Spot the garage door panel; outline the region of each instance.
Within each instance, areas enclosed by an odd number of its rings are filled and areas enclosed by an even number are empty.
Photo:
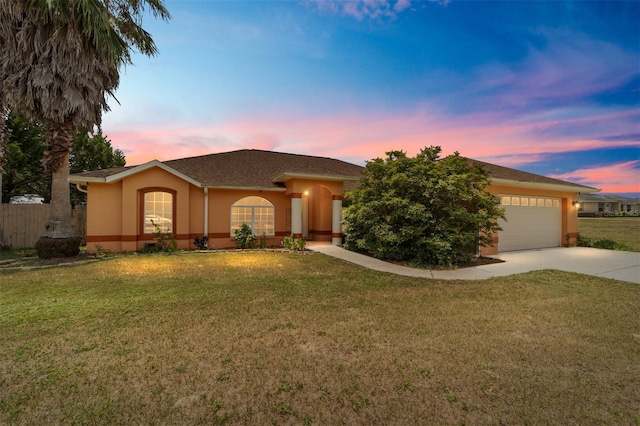
[[[553,247],[561,246],[562,232],[561,211],[559,199],[542,198],[536,199],[536,205],[532,206],[527,200],[527,205],[519,200],[517,196],[513,196],[514,200],[519,205],[504,205],[507,221],[500,220],[499,223],[503,230],[499,232],[498,251],[509,251]]]

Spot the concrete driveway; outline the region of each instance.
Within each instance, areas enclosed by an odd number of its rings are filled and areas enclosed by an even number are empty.
[[[567,248],[555,248],[502,253],[491,257],[502,259],[505,263],[500,263],[453,270],[427,270],[404,267],[345,250],[343,248],[326,244],[310,242],[309,249],[374,270],[408,276],[450,280],[464,279],[475,280],[545,269],[553,269],[615,279],[640,284],[640,253],[607,250],[581,247]]]
[[[579,247],[571,248],[556,248],[502,253],[491,257],[498,258],[506,262],[502,264],[490,265],[476,268],[485,268],[497,276],[501,276],[541,269],[553,269],[615,279],[640,284],[640,253]]]

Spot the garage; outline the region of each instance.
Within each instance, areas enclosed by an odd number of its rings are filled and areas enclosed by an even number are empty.
[[[501,220],[499,222],[502,229],[498,234],[498,251],[502,252],[509,251],[557,247],[562,246],[562,216],[561,199],[557,198],[505,194],[500,195],[501,207],[505,209],[507,221]]]

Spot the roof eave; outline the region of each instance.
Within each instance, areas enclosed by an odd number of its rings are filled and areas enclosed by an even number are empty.
[[[274,178],[272,182],[278,183],[282,183],[292,179],[324,180],[325,181],[356,181],[360,180],[360,177],[341,175],[314,174],[306,173],[284,172]]]
[[[600,192],[600,189],[579,185],[545,183],[522,181],[500,178],[491,178],[491,183],[495,185],[515,186],[518,187],[534,189],[542,189],[547,190],[568,192],[585,193],[591,193]]]
[[[250,186],[244,186],[222,185],[204,185],[202,186],[209,189],[232,190],[254,191],[286,192],[286,188],[282,187],[272,187]]]
[[[125,178],[152,168],[157,167],[175,176],[192,184],[197,187],[203,187],[202,183],[176,170],[157,160],[153,160],[146,163],[139,165],[118,173],[104,177],[104,178],[91,177],[69,176],[69,183],[115,183]]]
[[[105,178],[93,177],[86,177],[70,175],[68,179],[69,183],[76,184],[101,183],[105,183]]]

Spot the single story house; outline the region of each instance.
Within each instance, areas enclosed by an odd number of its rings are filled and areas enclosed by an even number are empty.
[[[612,194],[602,194],[580,193],[579,198],[580,204],[579,213],[606,215],[637,215],[640,210],[640,198],[633,198]]]
[[[246,149],[161,162],[155,160],[136,166],[98,170],[70,175],[70,182],[87,193],[87,250],[133,251],[143,249],[146,244],[153,243],[155,226],[174,235],[180,248],[194,248],[193,239],[205,235],[209,237],[209,247],[234,247],[233,232],[247,222],[258,236],[264,235],[270,244],[279,244],[283,237],[292,234],[297,237],[340,244],[342,240],[342,203],[345,192],[359,181],[363,167],[332,158]],[[508,222],[500,222],[504,229],[494,237],[495,247],[483,249],[483,255],[502,251],[561,246],[568,240],[574,244],[577,238],[577,210],[574,206],[580,192],[593,192],[597,189],[478,161],[469,160],[484,167],[491,175],[492,183],[488,190],[498,196],[507,212]]]

